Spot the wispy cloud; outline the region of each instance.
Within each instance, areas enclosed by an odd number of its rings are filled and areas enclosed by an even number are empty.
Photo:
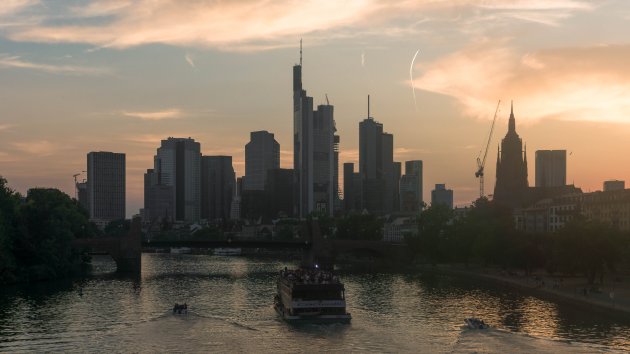
[[[46,13],[38,15],[45,17],[38,25],[12,27],[7,36],[16,41],[87,43],[100,47],[124,48],[153,43],[158,43],[182,46],[196,45],[231,50],[258,50],[282,47],[294,42],[296,37],[310,34],[321,39],[342,36],[354,36],[366,33],[390,36],[406,35],[419,30],[419,26],[433,18],[440,19],[452,17],[452,13],[466,13],[474,22],[491,17],[551,25],[555,25],[579,11],[584,11],[594,8],[589,2],[580,0],[500,0],[418,1],[350,0],[340,3],[335,0],[271,1],[265,0],[226,1],[197,0],[184,4],[175,0],[141,0],[135,1],[115,0],[107,2],[92,1],[85,5],[68,7],[53,24],[46,20]],[[69,19],[83,18],[85,21],[63,21],[64,16]],[[423,20],[418,22],[416,14],[421,13]],[[379,23],[379,31],[374,31],[374,23]]]
[[[618,122],[630,123],[630,69],[624,59],[630,57],[630,45],[603,46],[550,49],[527,53],[522,53],[511,47],[507,41],[477,43],[442,58],[426,66],[423,76],[416,80],[416,87],[454,97],[460,102],[464,113],[469,116],[489,119],[497,99],[515,100],[515,113],[521,122],[549,118],[567,120]]]
[[[167,109],[158,111],[124,111],[121,113],[125,116],[139,119],[149,121],[154,121],[172,119],[180,119],[184,117],[184,112],[181,110],[176,108]]]
[[[3,0],[0,4],[0,17],[14,14],[23,10],[40,2],[37,0]]]
[[[14,127],[14,125],[8,124],[0,124],[0,132],[7,131]]]
[[[0,68],[4,68],[27,69],[41,71],[54,74],[81,75],[86,75],[95,76],[104,75],[110,73],[110,69],[67,65],[54,65],[27,61],[18,56],[9,56],[0,54]]]
[[[56,145],[46,140],[39,140],[35,141],[21,142],[16,142],[12,144],[15,149],[21,152],[26,153],[33,155],[44,156],[49,156],[55,153],[57,149]]]
[[[188,64],[193,68],[196,68],[196,66],[192,57],[189,53],[186,53],[185,55],[185,59]]]

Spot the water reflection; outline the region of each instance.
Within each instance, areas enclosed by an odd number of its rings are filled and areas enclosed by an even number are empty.
[[[289,325],[279,319],[271,307],[278,271],[291,264],[275,261],[206,256],[143,254],[143,271],[140,277],[122,277],[106,271],[115,267],[106,259],[96,264],[97,274],[91,278],[5,288],[0,295],[0,352],[21,350],[41,352],[56,351],[176,351],[193,352],[260,351],[293,352],[299,351],[462,352],[593,351],[584,342],[630,350],[630,321],[590,312],[570,304],[556,303],[501,286],[494,286],[474,280],[431,274],[346,273],[341,276],[345,284],[349,310],[353,316],[352,325]],[[469,331],[463,327],[463,317],[479,316],[496,328],[486,332]],[[173,316],[170,310],[174,302],[189,302],[191,313],[187,316]],[[528,338],[512,331],[533,336]]]

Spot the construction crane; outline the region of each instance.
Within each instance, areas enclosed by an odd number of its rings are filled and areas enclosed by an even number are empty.
[[[500,103],[501,101],[499,100],[496,108],[488,138],[487,142],[483,156],[483,159],[481,159],[481,150],[479,155],[477,158],[477,166],[478,168],[475,174],[476,177],[479,178],[480,184],[480,198],[484,198],[484,169],[489,147],[492,137],[499,109]]]

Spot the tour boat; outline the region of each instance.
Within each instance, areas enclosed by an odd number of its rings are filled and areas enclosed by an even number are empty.
[[[343,283],[331,272],[314,269],[306,269],[288,270],[284,269],[280,274],[277,284],[277,293],[274,299],[274,308],[283,319],[290,322],[339,322],[350,323],[351,315],[346,311],[345,290]]]
[[[475,318],[466,318],[464,321],[468,327],[468,328],[473,329],[487,329],[489,326],[482,320]]]

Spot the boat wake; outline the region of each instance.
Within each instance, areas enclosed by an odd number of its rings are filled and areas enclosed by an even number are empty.
[[[453,353],[469,352],[482,353],[554,353],[562,352],[579,353],[610,352],[608,348],[592,344],[535,337],[520,333],[516,333],[494,328],[489,328],[481,330],[471,329],[466,326],[462,326],[462,330],[451,351]]]

